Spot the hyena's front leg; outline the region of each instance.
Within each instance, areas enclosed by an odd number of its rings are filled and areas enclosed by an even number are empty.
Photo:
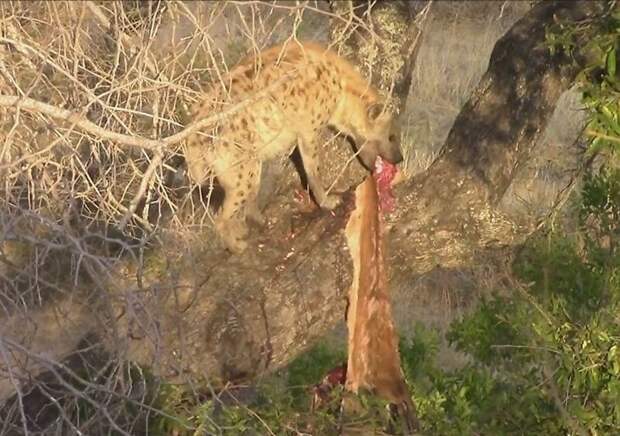
[[[313,194],[315,199],[320,207],[325,209],[332,210],[340,204],[341,200],[340,196],[333,194],[327,194],[321,182],[318,154],[318,148],[314,134],[308,134],[304,135],[300,135],[298,139],[299,150],[301,155],[309,186]]]
[[[248,189],[248,194],[246,208],[246,217],[260,226],[265,225],[266,219],[264,215],[261,211],[258,205],[258,198],[260,185],[262,166],[261,162],[257,162],[254,168],[250,172],[246,186]]]
[[[260,162],[238,156],[237,160],[229,165],[216,165],[216,175],[225,192],[224,202],[216,221],[216,227],[219,234],[230,251],[238,254],[243,252],[247,247],[246,239],[248,232],[246,221],[246,213],[248,202],[253,203],[254,192],[257,192],[260,174]]]
[[[187,167],[187,173],[191,181],[197,185],[202,185],[205,181],[208,173],[209,165],[209,158],[206,145],[200,141],[198,136],[194,135],[195,137],[190,140],[185,146],[184,155]]]

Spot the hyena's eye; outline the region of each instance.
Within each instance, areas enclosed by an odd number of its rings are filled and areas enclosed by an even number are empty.
[[[396,142],[397,138],[396,139],[396,135],[392,134],[390,134],[388,139],[389,139],[390,142]]]

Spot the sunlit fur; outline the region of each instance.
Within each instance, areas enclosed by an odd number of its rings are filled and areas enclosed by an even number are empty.
[[[319,133],[322,128],[329,126],[350,137],[358,149],[360,159],[368,169],[372,168],[378,155],[394,164],[402,160],[399,145],[393,132],[392,117],[386,110],[378,93],[355,69],[351,63],[329,50],[315,43],[289,42],[243,60],[226,75],[215,82],[212,88],[193,108],[193,119],[201,119],[229,109],[243,101],[250,102],[220,122],[191,136],[185,149],[189,175],[193,182],[202,184],[211,170],[225,191],[225,200],[216,222],[216,226],[227,247],[237,253],[245,251],[248,228],[245,221],[246,216],[262,224],[264,218],[256,203],[263,161],[288,155],[298,145],[310,188],[318,204],[323,208],[332,209],[338,205],[340,200],[338,196],[326,193],[320,178],[320,163],[318,159]],[[255,94],[267,91],[266,95],[256,98]]]

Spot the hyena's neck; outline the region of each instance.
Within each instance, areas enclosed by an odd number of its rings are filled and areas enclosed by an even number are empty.
[[[329,124],[330,126],[347,135],[353,136],[353,131],[351,123],[350,114],[348,110],[347,112],[347,107],[350,106],[350,98],[347,97],[346,93],[342,92],[337,102],[331,117],[330,116]]]

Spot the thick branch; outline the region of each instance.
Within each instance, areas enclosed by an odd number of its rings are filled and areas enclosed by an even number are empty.
[[[574,62],[559,50],[553,55],[545,43],[545,33],[547,26],[553,23],[556,16],[561,15],[569,21],[577,22],[603,10],[603,2],[581,1],[552,1],[540,3],[514,25],[512,29],[497,42],[492,53],[488,69],[473,95],[461,110],[453,125],[443,149],[443,155],[429,171],[429,183],[441,180],[441,189],[436,192],[443,198],[451,198],[454,193],[460,191],[457,186],[463,180],[469,179],[478,190],[494,204],[500,199],[510,184],[520,164],[529,159],[532,149],[552,114],[558,98],[572,84],[578,69]]]
[[[400,209],[397,220],[400,224],[393,240],[396,251],[407,252],[407,257],[417,259],[413,267],[418,272],[422,273],[437,265],[456,267],[470,263],[478,252],[494,247],[499,248],[520,243],[532,229],[517,225],[497,210],[495,206],[510,184],[520,164],[529,159],[533,148],[542,134],[559,98],[571,85],[578,70],[571,60],[560,54],[553,54],[545,45],[545,27],[552,23],[556,14],[563,14],[566,18],[576,22],[602,11],[603,2],[541,2],[519,21],[513,27],[496,45],[492,53],[488,69],[473,95],[463,108],[454,123],[441,154],[427,172],[400,188],[402,202],[409,207]]]

